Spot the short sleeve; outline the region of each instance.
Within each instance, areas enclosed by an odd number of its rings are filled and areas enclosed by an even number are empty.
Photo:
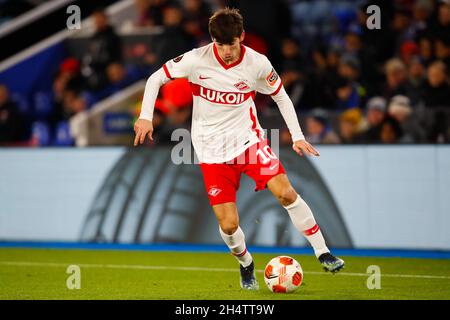
[[[180,78],[185,78],[189,77],[193,66],[196,59],[195,51],[191,50],[183,54],[168,61],[163,65],[163,69],[167,77],[171,79]]]
[[[256,91],[263,94],[270,95],[276,95],[280,90],[282,86],[281,80],[279,76],[268,59],[264,56],[261,60],[258,75]]]

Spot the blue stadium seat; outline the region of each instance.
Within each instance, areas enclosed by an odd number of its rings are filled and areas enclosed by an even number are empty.
[[[21,94],[16,92],[12,92],[11,95],[11,100],[15,102],[18,106],[19,111],[24,114],[27,114],[30,110],[30,104],[26,95]]]
[[[66,121],[61,121],[56,125],[55,132],[55,136],[52,144],[56,146],[73,146],[74,144],[74,140],[71,135],[70,132],[70,127],[68,122]]]
[[[38,146],[46,146],[50,144],[50,137],[51,139],[50,129],[47,123],[41,121],[37,121],[32,124],[32,139],[35,140]]]
[[[52,93],[51,91],[39,91],[34,94],[33,98],[34,112],[34,116],[36,119],[41,120],[46,119],[49,114],[50,114],[53,108]]]
[[[93,92],[87,91],[85,90],[80,94],[84,99],[86,102],[87,109],[90,109],[93,105],[99,101],[99,99],[95,93]]]

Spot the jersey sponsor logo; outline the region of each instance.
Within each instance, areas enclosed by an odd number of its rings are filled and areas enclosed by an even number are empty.
[[[181,55],[173,59],[173,62],[177,63],[182,60],[182,59],[184,55]]]
[[[279,76],[278,75],[274,69],[273,67],[271,71],[269,74],[266,78],[267,83],[271,86],[273,87],[277,81]]]
[[[241,81],[233,85],[239,90],[244,91],[249,89],[249,86],[243,81]]]
[[[244,100],[244,94],[242,93],[225,92],[221,92],[209,89],[202,87],[200,87],[200,96],[211,102],[227,104],[239,104],[243,102]]]
[[[242,103],[249,98],[254,96],[254,92],[240,93],[242,92],[223,92],[210,89],[199,85],[194,83],[191,83],[192,92],[194,96],[199,96],[206,100],[210,102],[221,104],[234,105],[238,105]]]

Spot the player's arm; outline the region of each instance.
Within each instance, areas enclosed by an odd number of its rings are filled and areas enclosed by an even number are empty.
[[[319,156],[318,151],[306,141],[301,129],[293,104],[286,92],[278,75],[267,58],[263,57],[260,64],[261,66],[257,76],[258,80],[258,86],[257,91],[264,94],[269,94],[276,103],[290,132],[293,143],[292,149],[300,155],[307,154]]]
[[[153,140],[152,133],[153,135],[153,127],[152,123],[154,107],[159,90],[162,85],[169,81],[162,67],[149,77],[146,83],[142,105],[140,115],[138,119],[134,125],[135,137],[134,142],[134,146],[144,143],[145,139],[147,135],[150,140]]]
[[[152,122],[155,103],[160,87],[171,79],[188,77],[195,61],[195,50],[192,50],[186,53],[168,61],[158,70],[150,76],[146,83],[146,85],[139,119],[134,123],[134,130],[136,135],[134,141],[134,146],[144,143],[146,136],[148,136],[150,140],[152,140],[153,128]]]
[[[306,141],[301,129],[293,104],[290,98],[287,94],[284,88],[281,83],[281,89],[275,94],[271,96],[276,103],[289,129],[292,139],[293,143],[292,147],[294,151],[300,155],[303,155],[304,153],[312,155],[319,156],[319,152],[308,142]]]

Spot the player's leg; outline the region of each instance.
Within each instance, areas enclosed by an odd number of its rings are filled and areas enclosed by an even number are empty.
[[[212,206],[219,225],[219,231],[222,238],[229,248],[233,256],[235,256],[239,263],[244,267],[248,267],[253,261],[251,256],[246,247],[244,234],[239,225],[239,219],[236,204],[233,202],[229,202],[218,204]]]
[[[297,230],[305,236],[313,248],[315,253],[325,270],[335,272],[343,267],[344,261],[331,255],[320,230],[309,207],[306,203],[294,189],[288,179],[283,166],[266,141],[262,142],[248,149],[250,162],[245,167],[244,172],[252,178],[256,182],[256,187],[255,191],[262,190],[268,187],[283,207],[287,210],[292,221]]]
[[[326,271],[336,272],[343,268],[344,264],[344,261],[331,255],[330,250],[327,248],[325,240],[309,206],[295,190],[289,181],[287,175],[283,173],[273,177],[267,182],[267,186],[280,203],[287,211],[296,229],[304,235],[313,248],[316,256],[323,266]]]
[[[214,205],[212,207],[216,216],[219,226],[219,231],[223,240],[229,248],[231,253],[237,259],[240,264],[241,283],[241,287],[245,289],[256,290],[259,288],[254,272],[254,264],[253,259],[246,246],[245,240],[245,236],[239,225],[239,218],[237,208],[235,202],[227,202]]]
[[[241,282],[241,287],[245,289],[258,289],[258,283],[254,274],[254,265],[252,257],[248,251],[246,246],[244,233],[239,226],[239,218],[236,203],[236,193],[239,187],[240,177],[240,172],[236,170],[233,166],[225,164],[205,164],[200,164],[209,200],[219,224],[219,232],[222,238],[232,253],[240,264]]]

